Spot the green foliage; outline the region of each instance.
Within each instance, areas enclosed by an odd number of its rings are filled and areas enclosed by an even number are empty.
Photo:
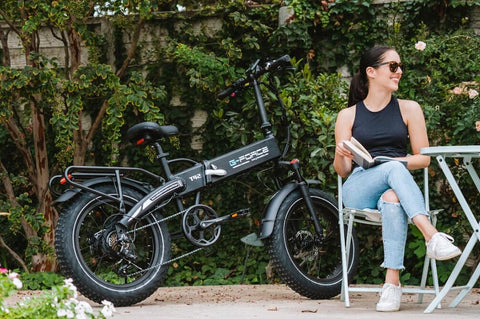
[[[335,179],[331,164],[332,164],[335,145],[334,136],[334,126],[337,112],[347,105],[346,99],[347,85],[339,73],[313,75],[308,63],[303,64],[299,61],[294,63],[299,71],[292,76],[282,92],[282,98],[285,102],[290,123],[292,138],[292,149],[291,154],[300,160],[304,167],[304,174],[315,178],[321,181],[324,189],[333,184]]]
[[[480,99],[478,95],[480,91],[480,60],[477,53],[480,48],[480,37],[465,30],[460,30],[441,35],[431,34],[426,30],[425,25],[420,27],[418,37],[405,41],[400,53],[408,68],[403,77],[400,92],[402,96],[416,100],[423,106],[431,145],[477,145],[480,140],[480,132],[476,125],[480,119]],[[470,234],[470,225],[461,211],[456,198],[447,184],[436,161],[432,158],[430,185],[435,185],[431,192],[432,207],[445,209],[439,216],[439,225],[440,229],[451,234],[461,245],[465,244],[464,234]],[[462,190],[469,203],[474,207],[480,202],[480,197],[467,173],[456,160],[452,164],[454,173],[458,179]],[[441,279],[446,279],[447,274],[452,270],[453,262],[443,263],[439,271]],[[418,251],[424,242],[420,236],[415,243],[409,243]],[[415,48],[416,41],[423,41],[426,45],[424,50],[419,50]],[[466,280],[468,271],[463,269],[459,281]],[[471,258],[478,258],[476,254]]]
[[[108,105],[104,119],[104,132],[108,142],[104,144],[104,149],[110,152],[110,162],[115,163],[118,159],[119,151],[117,147],[121,140],[121,127],[125,125],[124,115],[127,108],[135,109],[145,116],[145,120],[156,122],[160,124],[163,123],[164,117],[159,108],[158,103],[162,102],[166,96],[165,91],[163,86],[156,87],[148,81],[144,80],[142,76],[138,73],[132,73],[130,80],[126,85],[120,85],[115,88],[115,92],[108,101]]]
[[[30,290],[45,290],[50,289],[55,286],[62,284],[64,280],[64,277],[56,273],[48,272],[38,272],[36,273],[24,273],[20,274],[20,278],[23,283],[23,289]]]
[[[225,86],[224,78],[230,78],[235,77],[232,67],[228,65],[228,59],[224,58],[220,58],[211,53],[207,53],[196,47],[190,47],[184,44],[178,44],[174,49],[172,53],[175,60],[186,69],[186,74],[189,78],[191,86],[204,91],[217,92],[221,87]]]

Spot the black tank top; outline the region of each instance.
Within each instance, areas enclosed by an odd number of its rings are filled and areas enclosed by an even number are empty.
[[[373,157],[381,155],[383,156],[400,157],[406,156],[407,152],[408,130],[402,118],[398,101],[393,95],[387,106],[380,111],[376,112],[372,112],[367,109],[362,100],[356,104],[356,111],[352,130],[352,134],[370,153]]]

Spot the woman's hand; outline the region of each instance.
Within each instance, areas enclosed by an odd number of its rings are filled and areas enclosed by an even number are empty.
[[[340,143],[337,143],[335,151],[336,155],[338,155],[341,157],[346,157],[350,159],[353,159],[353,155],[348,149],[344,147],[343,142],[338,142]]]

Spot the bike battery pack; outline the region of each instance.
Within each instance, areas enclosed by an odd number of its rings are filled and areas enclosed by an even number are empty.
[[[204,161],[203,164],[198,164],[189,169],[181,172],[175,175],[186,181],[186,188],[183,193],[191,192],[208,185],[247,171],[254,167],[279,157],[281,153],[274,137],[272,136],[255,142],[239,149],[213,159]],[[209,175],[204,172],[209,170],[213,170],[219,172],[223,174],[213,174]]]
[[[218,181],[246,171],[254,167],[279,157],[281,153],[274,137],[269,137],[253,143],[239,149],[205,162],[206,169],[225,170],[226,174],[222,176],[212,176],[212,182]]]

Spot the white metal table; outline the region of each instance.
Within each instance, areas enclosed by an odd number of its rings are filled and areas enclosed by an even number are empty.
[[[456,280],[459,274],[477,242],[480,242],[480,222],[477,218],[480,214],[480,210],[476,206],[476,217],[458,185],[446,161],[446,158],[452,158],[463,159],[463,163],[480,194],[480,178],[472,164],[472,159],[480,158],[480,145],[467,145],[463,146],[442,146],[422,148],[419,152],[424,155],[435,156],[460,205],[472,228],[472,234],[469,240],[444,286],[440,292],[429,305],[424,312],[431,313],[440,303],[450,290],[461,290],[448,307],[456,307],[461,301],[471,290],[480,276],[480,264],[478,264],[474,272],[471,276],[467,284],[463,286],[454,286]]]

